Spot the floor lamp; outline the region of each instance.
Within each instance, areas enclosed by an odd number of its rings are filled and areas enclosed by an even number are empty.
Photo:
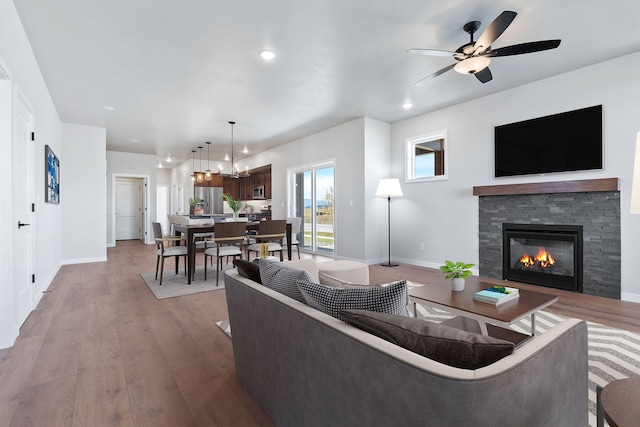
[[[383,263],[380,265],[387,267],[394,267],[399,265],[391,262],[391,247],[390,216],[390,201],[392,197],[402,197],[403,193],[398,179],[381,179],[379,182],[376,193],[376,197],[386,197],[388,202],[388,254],[389,258],[387,263]]]

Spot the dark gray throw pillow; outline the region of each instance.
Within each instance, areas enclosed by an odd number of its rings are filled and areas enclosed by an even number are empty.
[[[297,280],[312,280],[311,276],[304,270],[288,267],[277,261],[272,261],[260,258],[259,262],[260,276],[263,285],[292,298],[306,304],[305,300],[297,285]]]
[[[342,310],[339,315],[349,323],[363,330],[404,348],[428,358],[450,366],[465,369],[477,369],[491,364],[514,352],[514,343],[479,334],[469,332],[417,318],[360,310]]]
[[[298,280],[297,284],[308,305],[334,317],[340,319],[339,311],[347,309],[359,309],[390,313],[406,316],[410,315],[407,308],[408,302],[408,291],[406,281],[402,280],[387,286],[374,288],[338,288],[315,283],[309,280]]]
[[[233,261],[234,266],[238,269],[238,273],[242,276],[260,284],[262,284],[260,275],[260,271],[258,263],[253,262],[240,259],[237,259]]]

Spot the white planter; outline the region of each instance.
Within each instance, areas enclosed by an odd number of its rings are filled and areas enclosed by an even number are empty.
[[[452,291],[463,291],[465,286],[465,279],[463,278],[452,278],[451,281],[451,285]]]

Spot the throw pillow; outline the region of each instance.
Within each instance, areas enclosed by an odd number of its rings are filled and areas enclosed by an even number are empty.
[[[305,300],[297,285],[297,280],[311,280],[311,276],[304,270],[288,267],[278,261],[272,261],[260,258],[259,263],[260,275],[262,284],[276,291],[292,298],[306,304]]]
[[[341,310],[352,309],[359,309],[396,314],[406,316],[410,315],[407,308],[408,302],[408,293],[406,281],[402,280],[386,287],[351,289],[337,288],[315,283],[308,280],[298,280],[297,284],[308,305],[339,319],[341,319],[339,314]]]
[[[234,266],[238,269],[238,273],[242,276],[260,284],[262,284],[260,276],[260,272],[259,265],[256,263],[240,259],[235,259],[233,262]]]
[[[340,313],[341,317],[349,323],[363,330],[411,351],[444,364],[463,369],[477,369],[491,364],[512,353],[514,349],[514,344],[510,342],[475,333],[469,332],[417,318],[360,310],[345,310]]]
[[[333,287],[350,289],[351,288],[359,289],[368,288],[378,288],[382,285],[374,284],[358,284],[352,283],[336,277],[324,273],[319,277],[320,281],[320,284]]]

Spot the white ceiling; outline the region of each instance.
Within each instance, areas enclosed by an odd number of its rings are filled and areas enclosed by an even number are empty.
[[[237,151],[247,146],[249,155],[363,116],[391,123],[424,113],[627,54],[640,50],[640,32],[637,27],[640,5],[639,0],[540,0],[525,2],[513,0],[315,0],[225,0],[14,0],[14,1],[62,122],[107,128],[107,150],[157,155],[160,160],[172,155],[175,163],[192,158],[191,150],[211,140],[211,160],[221,160],[229,151],[230,133],[229,120],[235,120],[235,159],[245,156]],[[453,59],[405,54],[407,48],[455,49],[469,41],[461,26],[474,19],[483,22],[477,36],[505,9],[519,12],[514,22],[491,47],[495,48],[534,40],[563,39],[559,49],[519,56],[494,58],[490,67],[494,79],[486,84],[452,71],[415,87],[416,81],[452,63]],[[261,49],[273,49],[278,57],[268,64],[257,56]],[[405,111],[401,105],[409,100],[415,106]]]

